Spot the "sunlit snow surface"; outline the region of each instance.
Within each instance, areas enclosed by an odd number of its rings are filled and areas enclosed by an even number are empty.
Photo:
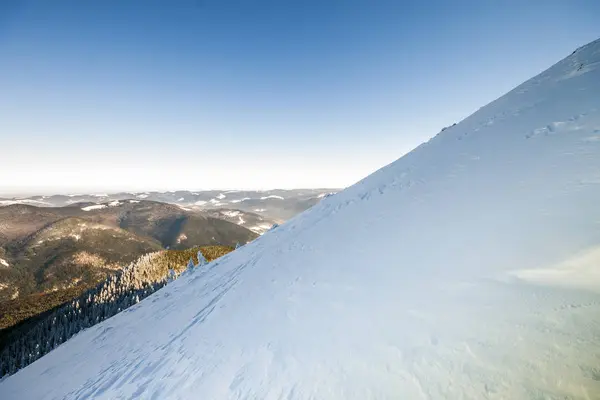
[[[174,282],[132,308],[79,335],[0,384],[0,398],[9,399],[431,399],[600,399],[600,174],[600,41],[589,45],[388,166],[225,257]]]

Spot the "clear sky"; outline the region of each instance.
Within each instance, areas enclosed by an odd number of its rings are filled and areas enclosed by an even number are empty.
[[[29,1],[1,0],[0,5],[0,193],[41,193],[192,189],[328,187],[347,186],[397,158],[459,120],[571,53],[575,48],[600,37],[600,1],[541,1],[481,0],[407,1],[297,0],[261,1],[153,1],[149,0]]]

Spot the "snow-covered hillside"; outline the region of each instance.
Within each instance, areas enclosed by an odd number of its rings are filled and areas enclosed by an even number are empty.
[[[81,334],[0,384],[1,399],[166,399],[600,399],[600,105],[600,44],[599,40],[580,49],[562,61],[391,164],[227,256],[171,284],[125,312]]]

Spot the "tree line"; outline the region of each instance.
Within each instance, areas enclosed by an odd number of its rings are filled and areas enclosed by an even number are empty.
[[[181,261],[182,256],[186,256],[191,251],[163,251],[146,254],[116,274],[108,276],[105,280],[73,300],[53,310],[23,329],[16,329],[6,339],[0,354],[0,378],[13,374],[51,351],[82,330],[93,326],[136,304],[183,274],[192,273],[195,268],[203,266],[208,262],[199,248],[196,256],[197,264],[191,256],[186,268]],[[209,248],[207,252],[210,260],[232,250],[227,247],[225,252]]]

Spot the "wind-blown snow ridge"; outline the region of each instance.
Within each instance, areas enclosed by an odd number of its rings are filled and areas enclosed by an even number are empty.
[[[400,159],[255,240],[197,272],[177,280],[130,309],[82,333],[0,384],[0,399],[152,398],[191,399],[533,399],[600,399],[600,342],[600,288],[595,271],[600,241],[600,141],[594,140],[600,129],[600,42],[594,42],[443,132]]]

